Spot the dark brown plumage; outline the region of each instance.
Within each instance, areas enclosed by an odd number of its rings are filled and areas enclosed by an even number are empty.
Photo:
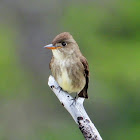
[[[89,75],[89,70],[88,63],[86,59],[82,54],[79,49],[79,47],[75,40],[73,38],[67,31],[56,36],[50,45],[46,46],[46,48],[48,48],[52,49],[53,55],[52,60],[51,58],[50,68],[55,79],[63,90],[69,92],[67,93],[71,93],[75,92],[79,94],[77,95],[80,97],[88,98],[87,89],[88,91]]]
[[[82,65],[83,63],[84,69],[84,74],[86,81],[85,87],[83,89],[78,95],[79,97],[83,97],[88,98],[87,89],[88,91],[89,77],[89,69],[87,59],[86,61],[85,57],[81,58],[80,58]]]

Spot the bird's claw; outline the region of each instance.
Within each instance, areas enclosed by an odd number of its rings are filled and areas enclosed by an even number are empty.
[[[76,104],[77,96],[76,96],[72,99],[70,100],[73,100],[72,104],[70,106],[74,105],[74,102],[76,106]]]
[[[59,85],[57,88],[59,89],[59,94],[62,90],[62,89]]]

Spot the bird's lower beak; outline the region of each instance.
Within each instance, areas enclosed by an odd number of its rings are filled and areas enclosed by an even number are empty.
[[[59,46],[55,46],[52,44],[50,44],[43,47],[49,49],[53,49],[62,48]]]

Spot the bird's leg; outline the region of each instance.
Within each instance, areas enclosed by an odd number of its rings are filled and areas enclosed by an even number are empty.
[[[74,104],[75,103],[76,105],[76,101],[78,97],[78,94],[76,92],[76,96],[72,99],[70,100],[73,100],[72,104],[70,106]]]
[[[76,93],[76,97],[75,95],[74,99],[75,101],[78,97],[78,93]]]
[[[64,90],[59,86],[57,87],[56,87],[59,91],[60,94],[60,91]]]
[[[61,90],[62,92],[62,89],[59,85],[59,94],[60,92]]]

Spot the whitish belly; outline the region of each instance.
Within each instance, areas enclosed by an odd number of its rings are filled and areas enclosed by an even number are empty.
[[[70,79],[68,74],[66,70],[67,69],[63,69],[62,75],[60,76],[58,76],[58,83],[60,86],[60,88],[61,86],[63,90],[68,92],[69,93],[75,92],[79,92],[79,89],[78,88],[74,88],[72,84],[72,79]]]

